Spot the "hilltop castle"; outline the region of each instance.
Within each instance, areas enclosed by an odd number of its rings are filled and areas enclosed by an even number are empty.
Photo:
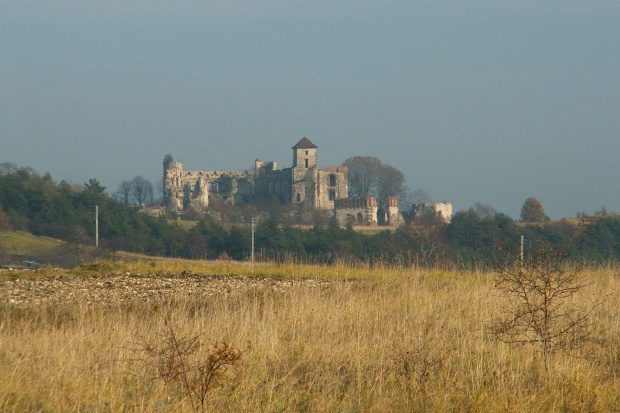
[[[262,199],[274,196],[283,204],[301,204],[323,210],[334,210],[334,201],[348,198],[348,172],[346,167],[336,167],[318,168],[317,153],[317,146],[304,137],[293,148],[293,167],[278,170],[275,162],[263,162],[257,159],[254,170],[233,172],[227,171],[184,171],[181,162],[164,162],[164,188],[166,205],[182,212],[191,208],[201,211],[207,208],[212,200],[216,199],[231,205],[240,205],[256,203]]]
[[[293,148],[293,167],[278,170],[275,161],[264,162],[257,159],[253,170],[239,171],[184,171],[181,162],[171,160],[168,155],[164,160],[164,202],[166,207],[181,212],[190,210],[203,211],[209,208],[210,203],[217,202],[234,205],[256,204],[270,197],[275,197],[283,204],[299,204],[315,210],[333,211],[334,216],[340,224],[366,225],[370,226],[384,224],[395,226],[404,224],[404,219],[399,211],[398,198],[389,197],[387,208],[383,212],[374,197],[348,199],[348,170],[345,166],[318,168],[317,146],[304,137]],[[451,215],[451,204],[434,204],[427,206],[441,215],[445,221],[449,222]]]

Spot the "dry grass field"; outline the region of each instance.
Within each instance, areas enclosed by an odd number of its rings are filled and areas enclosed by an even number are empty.
[[[589,321],[593,339],[570,354],[555,352],[547,373],[534,346],[512,346],[495,341],[486,334],[490,321],[499,314],[504,298],[494,287],[493,274],[484,273],[307,266],[263,265],[251,269],[246,263],[133,262],[129,264],[103,262],[66,272],[50,271],[2,274],[0,284],[0,412],[154,412],[203,411],[234,412],[408,412],[412,411],[531,412],[620,411],[620,309],[620,271],[613,269],[592,270],[586,275],[592,284],[575,298],[591,310]]]

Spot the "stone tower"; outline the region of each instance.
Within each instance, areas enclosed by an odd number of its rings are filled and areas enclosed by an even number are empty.
[[[304,137],[292,148],[294,152],[293,159],[293,168],[311,168],[317,166],[317,151],[316,153],[318,147],[306,138]]]
[[[314,207],[316,202],[316,193],[317,187],[316,183],[317,165],[317,146],[304,137],[293,147],[293,166],[291,170],[292,175],[291,180],[291,197],[290,202],[295,203],[304,203],[309,206]]]
[[[403,218],[399,210],[399,202],[398,198],[394,197],[388,197],[387,224],[393,226],[399,226],[405,223]]]

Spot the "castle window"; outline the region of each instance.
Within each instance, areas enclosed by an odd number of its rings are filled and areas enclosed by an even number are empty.
[[[330,186],[336,186],[336,176],[332,174],[333,175],[329,175],[328,184]]]
[[[309,153],[306,149],[305,154],[305,155],[309,155],[307,154]]]
[[[309,163],[308,159],[305,159],[305,168],[308,168],[309,167]]]
[[[297,203],[301,202],[301,197],[299,193],[297,193],[296,196],[296,202],[299,202]]]
[[[335,190],[329,190],[328,193],[328,197],[329,201],[334,201],[335,199]]]

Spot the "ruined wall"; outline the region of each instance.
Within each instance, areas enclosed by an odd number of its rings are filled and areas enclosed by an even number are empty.
[[[232,205],[238,205],[250,202],[253,192],[253,187],[252,183],[256,175],[254,171],[225,172],[221,171],[184,171],[181,161],[171,162],[166,172],[165,187],[166,199],[168,206],[180,211],[193,208],[199,211],[208,207],[213,198]]]
[[[258,202],[258,201],[274,196],[283,204],[290,204],[292,199],[291,190],[292,180],[291,167],[283,170],[264,169],[260,169],[254,183],[254,200]]]
[[[259,159],[255,159],[255,171],[260,172],[260,171],[269,172],[276,171],[277,169],[277,165],[275,161],[272,161],[264,162]]]
[[[421,204],[414,204],[412,207],[413,218],[417,219],[425,214],[431,213],[435,214],[442,219],[442,221],[446,223],[450,223],[452,216],[452,203],[437,203],[433,204],[423,203]]]
[[[451,222],[453,208],[451,203],[434,203],[433,206],[436,213],[441,216],[442,220],[447,223]]]
[[[317,170],[317,183],[316,194],[316,198],[314,206],[317,209],[321,209],[330,210],[334,209],[334,203],[336,200],[348,198],[348,171],[347,167],[328,167]]]
[[[372,197],[365,197],[367,198],[345,199],[339,199],[334,202],[334,212],[337,222],[341,225],[345,225],[348,223],[355,225],[376,226],[378,224],[377,219],[377,212],[378,210],[376,198]]]
[[[291,177],[291,199],[287,202],[294,203],[305,203],[312,206],[314,202],[314,193],[316,189],[314,176],[316,173],[316,167],[309,168],[299,167],[294,167],[286,170],[290,171]]]
[[[202,174],[198,172],[183,171],[183,167],[181,162],[176,161],[171,163],[166,171],[165,188],[165,192],[168,205],[179,210],[187,209],[193,207],[199,210],[208,207],[209,201],[209,188]]]

